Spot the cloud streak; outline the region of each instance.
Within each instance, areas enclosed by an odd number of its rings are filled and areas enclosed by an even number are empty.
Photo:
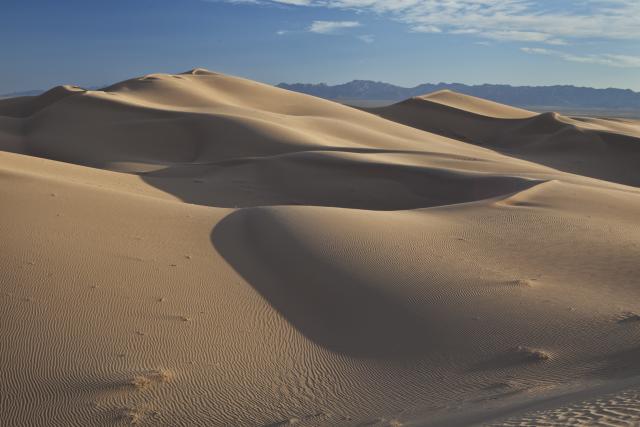
[[[361,24],[357,21],[313,21],[313,23],[309,26],[308,31],[315,33],[322,34],[335,34],[345,29],[359,27]]]
[[[284,4],[299,7],[318,7],[376,13],[389,16],[394,20],[405,23],[413,32],[438,33],[469,35],[494,41],[514,41],[558,45],[570,44],[575,40],[591,39],[614,40],[640,40],[640,0],[567,0],[550,2],[545,0],[248,0],[268,4]]]
[[[556,57],[566,61],[590,64],[594,64],[622,68],[640,68],[640,57],[634,56],[614,54],[601,54],[597,55],[593,54],[589,55],[580,55],[551,49],[524,47],[520,49],[526,53]]]

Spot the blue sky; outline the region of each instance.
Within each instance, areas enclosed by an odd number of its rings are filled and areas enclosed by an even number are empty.
[[[629,88],[640,91],[640,0],[240,0],[3,0],[0,6],[0,93],[53,86],[58,84],[101,85],[152,72],[178,72],[199,66],[269,83],[288,82],[314,82],[340,83],[355,79],[373,79],[408,86],[426,82],[501,83],[520,85],[572,84],[585,86]]]

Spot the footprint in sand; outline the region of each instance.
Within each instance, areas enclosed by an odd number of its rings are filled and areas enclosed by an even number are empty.
[[[637,314],[632,312],[624,312],[620,318],[619,317],[618,323],[631,323],[640,322],[640,315]]]
[[[176,377],[172,370],[161,368],[160,369],[150,370],[134,376],[124,384],[135,392],[141,392],[156,386],[168,383]],[[117,418],[123,420],[132,425],[140,424],[148,418],[158,416],[159,412],[150,408],[146,406],[128,406],[117,410]]]
[[[542,350],[532,348],[523,346],[518,346],[511,351],[515,355],[520,356],[523,360],[528,361],[545,361],[550,359],[550,354]]]
[[[147,389],[155,384],[167,383],[173,380],[175,377],[174,373],[170,370],[166,369],[157,369],[155,370],[151,370],[141,374],[136,375],[128,381],[127,385],[131,386],[137,390]]]
[[[126,407],[118,410],[117,413],[117,418],[125,421],[131,425],[137,425],[143,423],[147,418],[159,416],[159,412],[156,410],[147,409],[139,407]]]

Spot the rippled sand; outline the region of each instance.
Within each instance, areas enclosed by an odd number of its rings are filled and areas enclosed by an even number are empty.
[[[0,100],[0,336],[0,424],[9,426],[66,425],[266,426],[455,425],[486,424],[526,425],[640,422],[635,376],[640,369],[640,189],[640,126],[631,120],[574,119],[550,113],[540,115],[448,92],[434,94],[369,112],[249,81],[198,69],[179,75],[148,75],[93,92],[65,85],[40,96]]]

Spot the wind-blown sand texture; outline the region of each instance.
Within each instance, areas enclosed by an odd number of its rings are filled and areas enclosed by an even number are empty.
[[[98,91],[59,86],[40,96],[0,100],[0,336],[0,421],[7,426],[119,425],[188,426],[323,426],[524,425],[640,422],[640,346],[640,189],[640,124],[631,121],[572,119],[548,113],[540,115],[452,93],[437,93],[374,111],[403,125],[354,108],[246,80],[197,69],[181,75],[156,74],[126,81]]]

